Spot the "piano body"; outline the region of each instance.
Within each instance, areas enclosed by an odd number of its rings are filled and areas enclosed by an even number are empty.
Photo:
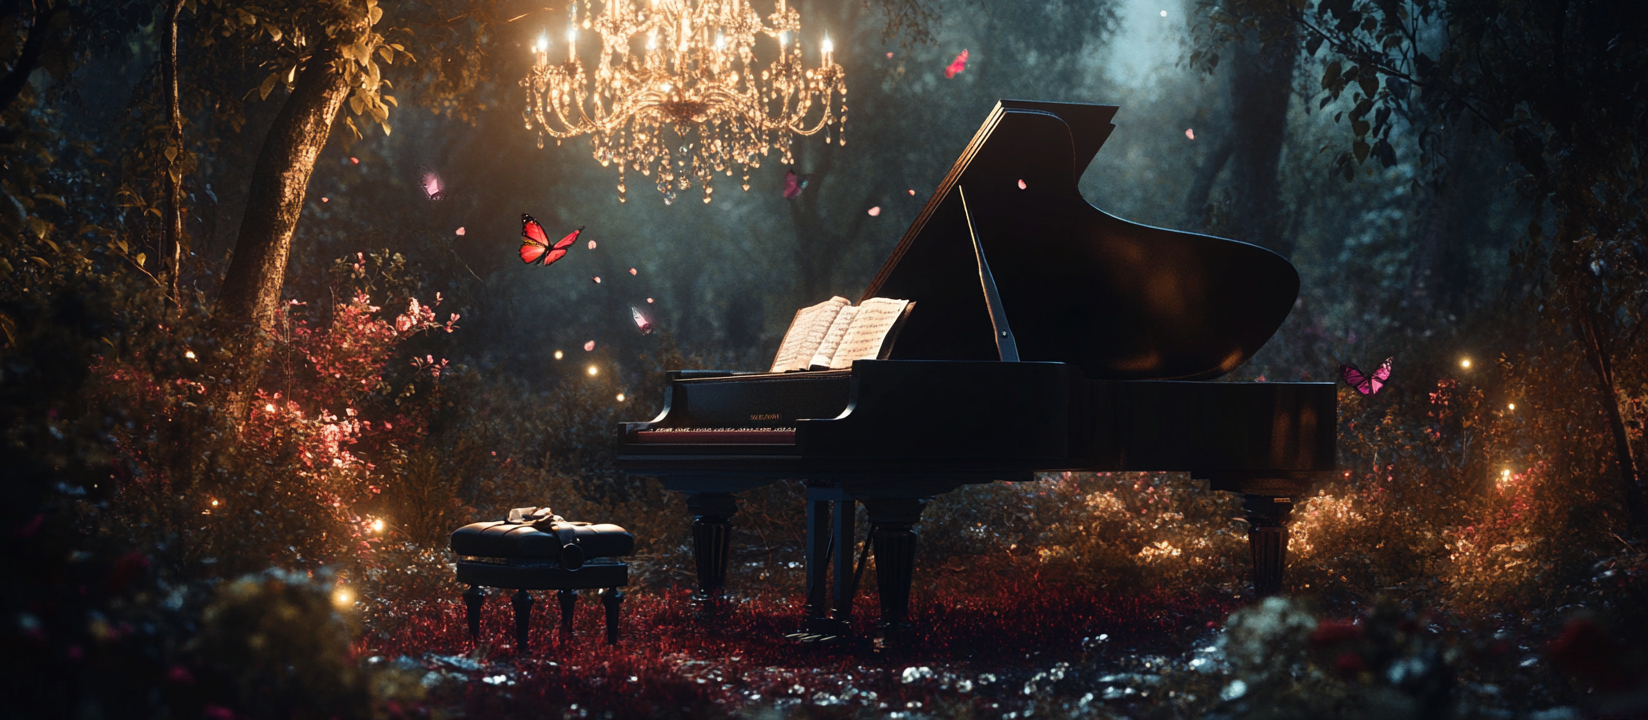
[[[619,466],[628,472],[658,477],[666,488],[684,493],[692,515],[699,597],[717,597],[725,586],[736,493],[781,479],[806,481],[808,633],[847,635],[855,577],[852,554],[857,502],[866,505],[884,631],[890,639],[907,630],[917,523],[929,499],[969,483],[1033,480],[1040,471],[1185,471],[1216,489],[1244,494],[1257,591],[1271,594],[1281,586],[1290,502],[1335,467],[1336,390],[1331,383],[1208,383],[1242,364],[1269,339],[1292,308],[1300,282],[1288,260],[1253,244],[1129,223],[1091,207],[1077,191],[1078,179],[1111,131],[1115,106],[1004,100],[994,109],[863,295],[915,300],[916,305],[884,359],[855,362],[850,370],[774,374],[687,370],[670,372],[660,415],[619,426]]]

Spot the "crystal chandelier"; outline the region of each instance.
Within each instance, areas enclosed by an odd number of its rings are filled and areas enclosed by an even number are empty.
[[[749,189],[749,172],[776,145],[782,164],[792,164],[791,136],[825,132],[825,142],[841,142],[846,116],[844,72],[833,60],[833,46],[827,35],[822,39],[820,66],[804,69],[799,14],[782,0],[764,22],[746,0],[609,0],[600,14],[573,4],[563,61],[552,61],[547,34],[534,45],[535,64],[521,84],[527,88],[526,128],[537,128],[540,149],[546,135],[560,140],[590,134],[595,158],[604,166],[617,163],[619,175],[617,186],[620,203],[626,199],[625,169],[653,177],[667,204],[698,181],[706,204],[714,191],[709,181],[715,174],[741,172],[744,190]],[[580,27],[599,36],[600,52],[591,81],[576,51]],[[765,67],[757,61],[756,41],[762,34],[776,40],[776,58]]]

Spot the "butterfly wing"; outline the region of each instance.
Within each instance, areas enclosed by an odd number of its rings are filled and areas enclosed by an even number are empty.
[[[1370,389],[1367,394],[1377,393],[1386,383],[1391,374],[1392,358],[1387,358],[1368,380]]]
[[[421,184],[427,196],[431,200],[441,200],[444,196],[444,189],[437,175],[431,171],[425,171],[422,176]]]
[[[543,227],[530,215],[523,212],[521,216],[522,220],[522,234],[523,240],[519,252],[522,261],[528,264],[543,261],[551,246]],[[561,255],[566,254],[563,249]]]
[[[1355,366],[1350,364],[1341,364],[1339,368],[1342,379],[1349,385],[1363,395],[1367,395],[1373,393],[1372,379]]]
[[[802,188],[799,177],[792,169],[786,173],[785,180],[785,187],[783,193],[783,197],[787,200],[792,199],[800,193]]]

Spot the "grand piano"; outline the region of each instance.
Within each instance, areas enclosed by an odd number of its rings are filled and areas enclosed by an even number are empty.
[[[863,294],[916,301],[894,343],[879,359],[856,361],[849,370],[767,373],[672,370],[657,418],[620,425],[618,465],[683,494],[692,515],[699,598],[712,599],[724,593],[737,493],[782,479],[804,480],[807,488],[807,616],[803,631],[813,638],[849,634],[856,575],[852,551],[858,502],[867,509],[885,639],[907,634],[917,526],[923,506],[938,495],[972,483],[1034,480],[1037,473],[1065,471],[1182,471],[1218,490],[1243,493],[1256,592],[1275,593],[1282,582],[1291,501],[1335,468],[1336,390],[1331,383],[1212,382],[1244,363],[1270,338],[1292,309],[1300,277],[1287,259],[1254,244],[1133,224],[1095,209],[1078,193],[1077,180],[1112,131],[1115,106],[1004,100],[992,111]]]

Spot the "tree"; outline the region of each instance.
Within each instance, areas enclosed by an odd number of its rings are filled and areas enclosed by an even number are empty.
[[[1289,106],[1299,51],[1299,36],[1286,13],[1290,3],[1280,0],[1199,0],[1201,19],[1194,30],[1198,46],[1189,57],[1192,65],[1210,73],[1220,64],[1220,50],[1228,48],[1232,58],[1226,66],[1229,121],[1197,175],[1186,198],[1188,222],[1208,225],[1208,202],[1220,173],[1228,170],[1229,207],[1221,220],[1213,223],[1212,230],[1271,248],[1286,257],[1293,255],[1294,242],[1287,232],[1285,207],[1280,194],[1279,166],[1287,131]]]
[[[1628,409],[1648,378],[1641,340],[1648,297],[1648,195],[1648,98],[1641,85],[1648,72],[1648,5],[1604,0],[1408,0],[1323,0],[1290,13],[1310,52],[1326,51],[1320,108],[1342,100],[1348,102],[1349,148],[1339,154],[1335,170],[1348,177],[1371,158],[1394,163],[1393,130],[1467,123],[1492,133],[1526,174],[1517,187],[1535,214],[1514,260],[1526,274],[1540,279],[1529,307],[1567,331],[1591,373],[1596,400],[1608,430],[1620,496],[1637,533],[1648,527],[1648,514]],[[1432,144],[1424,155],[1436,168],[1459,160]]]

